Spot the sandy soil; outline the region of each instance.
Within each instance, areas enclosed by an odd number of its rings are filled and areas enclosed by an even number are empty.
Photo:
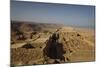
[[[95,37],[94,30],[91,30],[91,31],[87,29],[76,28],[76,29],[72,27],[67,27],[63,26],[65,27],[55,28],[54,27],[53,32],[51,28],[49,29],[48,27],[49,31],[43,32],[39,32],[35,34],[31,37],[33,37],[32,39],[28,38],[25,40],[19,41],[21,40],[15,40],[15,35],[14,35],[10,37],[14,39],[11,40],[15,42],[11,43],[11,64],[14,65],[32,65],[41,64],[58,63],[62,63],[77,62],[90,61],[94,61],[95,59]],[[66,47],[64,48],[66,53],[63,54],[64,58],[64,62],[63,60],[62,62],[60,58],[51,59],[48,55],[46,59],[43,51],[47,46],[49,49],[49,45],[48,47],[47,42],[50,42],[50,37],[52,37],[54,33],[59,34],[59,37],[58,42],[61,43],[62,43],[63,47]],[[61,50],[57,48],[57,51]],[[26,45],[26,47],[22,47],[25,45]],[[58,54],[62,54],[60,53],[58,52]],[[47,47],[46,50],[48,50]],[[58,45],[57,47],[59,47]],[[50,59],[47,59],[48,58]]]

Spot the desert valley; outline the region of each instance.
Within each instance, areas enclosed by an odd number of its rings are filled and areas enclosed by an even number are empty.
[[[11,64],[14,65],[28,65],[45,64],[49,64],[62,63],[77,62],[90,61],[94,61],[95,59],[95,31],[91,29],[85,28],[77,28],[69,26],[61,25],[62,24],[46,23],[36,23],[17,21],[11,21]]]

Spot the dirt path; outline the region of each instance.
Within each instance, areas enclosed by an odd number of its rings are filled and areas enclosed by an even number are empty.
[[[27,43],[19,43],[11,45],[11,48],[18,48],[26,44]]]

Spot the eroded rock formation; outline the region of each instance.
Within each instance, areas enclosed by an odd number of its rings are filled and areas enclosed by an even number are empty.
[[[55,63],[56,62],[60,63],[60,62],[65,62],[67,60],[65,59],[64,54],[66,53],[67,47],[66,44],[64,44],[64,41],[61,40],[64,40],[61,33],[58,32],[53,33],[52,36],[50,36],[49,40],[46,42],[46,47],[44,48],[44,55],[45,55],[45,58],[47,62],[50,61],[50,59],[56,59],[52,63]],[[59,59],[57,60],[57,59]],[[60,60],[58,61],[58,60]],[[49,58],[49,59],[48,59]]]

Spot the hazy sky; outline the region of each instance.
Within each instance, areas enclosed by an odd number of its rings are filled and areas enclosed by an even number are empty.
[[[88,6],[84,5],[86,6],[76,5],[69,5],[65,4],[67,5],[63,4],[64,5],[58,4],[50,4],[46,3],[45,5],[45,3],[29,2],[15,1],[11,1],[11,20],[24,21],[31,21],[35,22],[48,23],[60,23],[68,25],[84,26],[85,27],[89,26],[90,27],[94,27],[95,21],[95,7],[93,6]]]

